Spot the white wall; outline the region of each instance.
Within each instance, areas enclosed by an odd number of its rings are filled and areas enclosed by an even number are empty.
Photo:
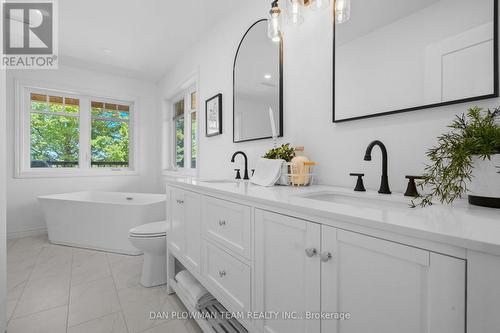
[[[0,69],[0,332],[4,332],[6,329],[6,178],[6,135],[5,90],[5,71]]]
[[[446,130],[445,126],[452,120],[455,114],[464,112],[470,106],[475,104],[486,107],[494,107],[500,103],[498,99],[411,112],[402,114],[337,124],[332,123],[332,24],[331,11],[307,12],[304,24],[297,28],[285,29],[284,70],[284,138],[280,141],[305,146],[305,154],[320,164],[318,168],[321,183],[353,187],[356,181],[349,176],[349,172],[366,172],[366,186],[377,190],[380,183],[381,169],[380,153],[376,151],[371,162],[362,161],[366,147],[373,139],[379,139],[386,144],[389,154],[389,178],[393,191],[403,192],[406,187],[405,175],[422,173],[427,149],[433,146],[438,135]],[[255,166],[255,160],[273,145],[271,140],[266,140],[236,144],[232,144],[232,65],[238,44],[246,29],[256,20],[265,17],[271,3],[266,0],[256,0],[236,11],[201,39],[200,43],[187,52],[185,56],[160,83],[160,93],[163,99],[167,97],[179,86],[189,73],[199,69],[199,90],[202,106],[205,99],[219,92],[224,95],[224,135],[206,139],[204,132],[204,106],[201,113],[200,158],[200,177],[232,177],[234,168],[229,161],[232,153],[237,150],[245,150],[250,158],[250,166]]]
[[[88,190],[121,191],[154,192],[159,193],[163,191],[159,178],[161,159],[159,155],[161,131],[156,86],[151,83],[80,69],[61,66],[59,70],[49,71],[31,71],[27,70],[9,71],[7,75],[7,103],[8,145],[7,191],[8,195],[7,204],[7,230],[9,237],[23,236],[29,231],[39,231],[46,227],[36,198],[40,195]],[[139,108],[135,110],[139,126],[138,159],[139,176],[90,177],[21,179],[14,178],[15,107],[14,103],[15,83],[16,79],[33,81],[76,89],[101,92],[104,94],[134,96],[138,97]]]

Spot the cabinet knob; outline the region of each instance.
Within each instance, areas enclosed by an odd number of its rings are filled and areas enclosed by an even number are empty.
[[[221,271],[219,271],[219,276],[222,278],[226,276],[226,272],[223,270]]]
[[[312,257],[318,254],[318,251],[314,248],[309,248],[305,250],[305,252],[307,256],[308,257]]]
[[[327,262],[332,259],[332,254],[329,252],[323,252],[320,256],[321,261],[323,262]]]
[[[224,220],[219,220],[219,226],[221,226],[221,227],[226,225],[226,221]]]

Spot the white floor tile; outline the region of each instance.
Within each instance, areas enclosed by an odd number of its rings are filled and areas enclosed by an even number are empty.
[[[103,317],[86,322],[79,325],[68,328],[68,333],[124,333],[128,333],[123,316],[122,312],[115,312],[117,313],[110,314]]]
[[[171,321],[164,323],[161,324],[150,329],[143,331],[143,333],[164,333],[168,332],[177,333],[193,333],[195,332],[191,331],[187,324],[188,322],[184,320],[171,320]]]
[[[34,280],[29,280],[19,301],[13,316],[14,318],[29,315],[40,311],[62,306],[68,304],[69,292],[69,277],[60,276]]]
[[[139,282],[142,271],[143,256],[129,256],[67,247],[49,244],[46,236],[35,236],[9,241],[7,253],[7,277],[8,283],[7,316],[10,317],[8,332],[37,333],[54,333],[65,332],[68,324],[70,333],[128,333],[145,332],[200,333],[201,331],[195,322],[191,320],[180,321],[170,320],[149,320],[150,311],[159,312],[186,311],[177,297],[167,295],[163,287],[149,288],[142,287]]]
[[[18,300],[7,300],[6,305],[6,315],[7,321],[9,321],[13,314],[16,306],[18,302]]]
[[[71,288],[71,292],[69,308],[68,325],[72,326],[116,312],[120,310],[120,305],[112,278],[108,277],[103,279],[97,280],[76,285]]]
[[[170,313],[179,309],[169,301],[170,298],[162,287],[151,288],[137,287],[124,289],[118,291],[120,301],[127,325],[130,333],[140,332],[158,325],[160,325],[168,320],[150,320],[150,312],[163,312]]]
[[[30,280],[47,278],[55,276],[59,277],[63,276],[69,278],[71,273],[72,252],[72,248],[63,246],[54,245],[50,245],[43,248],[39,256],[32,273],[31,272]]]
[[[10,321],[7,329],[8,333],[66,333],[67,306],[63,306],[45,311],[39,312],[35,314],[16,319]]]
[[[37,248],[37,249],[41,249],[41,248],[49,245],[48,241],[47,236],[45,233],[44,235],[40,235],[27,237],[16,239],[13,240],[12,246],[8,248],[12,250],[32,249]]]
[[[189,332],[192,333],[203,333],[203,332],[196,322],[193,320],[187,320],[186,322],[186,326]]]
[[[14,271],[20,270],[28,268],[34,268],[34,266],[42,249],[43,248],[15,248],[15,244],[12,248],[7,250],[7,270]]]
[[[16,241],[18,239],[7,239],[6,242],[6,248],[8,249],[12,247]]]
[[[71,285],[74,286],[79,284],[96,280],[111,276],[111,272],[109,266],[105,253],[95,251],[80,249],[74,249],[73,253],[72,274]]]
[[[111,269],[116,286],[117,290],[136,287],[140,285],[140,280],[142,272],[143,256],[129,256],[117,254],[107,253]]]
[[[7,274],[7,299],[12,300],[17,300],[20,298],[28,280],[29,274],[31,272],[21,273],[15,273],[8,271]]]

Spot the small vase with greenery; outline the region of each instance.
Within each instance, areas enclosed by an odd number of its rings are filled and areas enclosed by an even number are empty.
[[[418,184],[422,190],[429,189],[429,193],[416,199],[412,202],[413,206],[419,205],[423,207],[432,205],[433,199],[437,198],[442,203],[450,204],[457,199],[459,199],[468,192],[468,186],[474,179],[473,171],[476,163],[487,160],[491,160],[493,156],[500,154],[500,108],[493,110],[484,110],[476,106],[469,109],[467,113],[457,117],[449,126],[450,132],[439,136],[437,145],[426,153],[431,163],[426,166],[423,181]]]
[[[286,161],[286,162],[290,162],[295,156],[296,155],[295,150],[296,149],[292,147],[291,148],[289,143],[285,144],[284,144],[279,147],[270,149],[263,157],[263,158],[270,159],[282,159]]]
[[[290,172],[290,168],[288,164],[290,163],[292,159],[296,156],[296,152],[294,147],[290,147],[289,142],[278,147],[273,148],[268,151],[262,158],[278,160],[281,159],[288,163],[283,163],[281,172],[281,176],[277,183],[277,184],[282,185],[290,185],[290,182],[288,176]]]

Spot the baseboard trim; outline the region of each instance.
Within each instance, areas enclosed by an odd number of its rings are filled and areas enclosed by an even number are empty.
[[[26,237],[42,235],[47,234],[47,229],[45,228],[40,228],[38,229],[34,229],[19,231],[7,232],[7,239],[14,239]]]

